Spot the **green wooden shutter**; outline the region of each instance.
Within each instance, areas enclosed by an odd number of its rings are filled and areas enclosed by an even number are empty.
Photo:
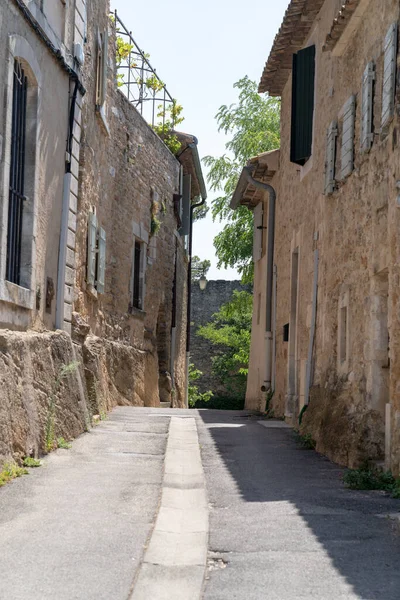
[[[342,132],[341,155],[341,179],[344,179],[350,175],[354,168],[354,146],[355,124],[355,96],[351,96],[344,106],[343,113],[343,127]]]
[[[397,50],[397,34],[398,30],[397,23],[394,23],[390,28],[385,38],[384,45],[384,64],[383,85],[382,108],[382,119],[381,123],[383,131],[388,125],[394,116],[395,96],[396,64]]]
[[[291,161],[297,164],[304,165],[310,157],[312,152],[312,144],[314,104],[315,66],[315,46],[310,46],[293,55],[292,88],[292,106],[291,139]]]
[[[87,260],[87,283],[93,286],[95,285],[96,275],[96,266],[97,244],[97,216],[93,213],[89,213],[88,222],[88,237]]]
[[[98,262],[97,277],[96,288],[99,293],[103,294],[105,290],[105,280],[106,258],[106,233],[104,229],[100,227],[98,237]]]
[[[374,62],[369,62],[363,74],[362,89],[361,123],[360,143],[362,152],[368,152],[371,148],[373,141],[373,96],[375,76],[375,66]]]

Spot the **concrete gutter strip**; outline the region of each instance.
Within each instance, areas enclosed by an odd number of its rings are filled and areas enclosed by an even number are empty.
[[[200,600],[202,591],[207,559],[208,533],[208,507],[204,473],[201,460],[196,424],[194,418],[171,417],[165,464],[165,469],[160,511],[130,600]]]

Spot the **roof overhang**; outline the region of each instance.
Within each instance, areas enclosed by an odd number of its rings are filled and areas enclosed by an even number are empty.
[[[348,44],[352,39],[371,0],[342,0],[341,6],[334,20],[328,35],[322,49],[324,51],[331,51],[336,56],[340,56],[345,50]]]
[[[307,40],[315,20],[325,0],[291,0],[278,33],[274,41],[273,46],[261,77],[259,88],[259,93],[268,92],[270,96],[281,96],[284,87],[292,70],[292,55],[302,48]]]
[[[207,197],[207,192],[201,166],[201,163],[198,151],[198,141],[195,136],[181,132],[174,131],[174,133],[181,144],[181,147],[176,157],[183,167],[185,174],[191,174],[191,184],[192,188],[191,193],[191,199],[200,198],[205,201]]]
[[[250,170],[253,178],[263,183],[269,183],[279,168],[280,150],[276,149],[259,155],[250,159],[241,174],[230,204],[231,209],[236,209],[240,206],[246,206],[251,210],[263,199],[264,191],[257,188],[249,182],[248,175]]]

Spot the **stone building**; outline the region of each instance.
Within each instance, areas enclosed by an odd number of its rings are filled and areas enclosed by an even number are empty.
[[[102,414],[116,404],[158,406],[161,399],[177,407],[186,405],[186,321],[189,217],[191,203],[206,195],[195,137],[175,133],[177,146],[172,153],[145,120],[140,110],[119,85],[116,56],[117,37],[115,19],[109,19],[109,1],[5,0],[0,9],[0,73],[6,85],[0,86],[1,224],[0,283],[0,461],[41,453],[55,444],[58,435],[70,439],[90,427],[93,414]]]
[[[219,311],[222,305],[232,301],[233,291],[243,291],[252,292],[251,285],[244,285],[239,281],[215,280],[207,281],[207,286],[205,290],[201,290],[199,284],[193,282],[191,296],[192,300],[191,319],[191,346],[190,359],[194,366],[202,372],[202,376],[196,381],[196,385],[201,393],[211,390],[215,396],[229,396],[230,394],[223,382],[212,373],[213,365],[212,358],[216,353],[216,349],[210,341],[196,334],[198,328],[211,322],[213,315]]]
[[[394,0],[375,2],[367,0],[291,0],[261,78],[260,91],[281,97],[281,150],[252,159],[244,169],[231,206],[246,205],[255,212],[255,279],[252,354],[247,395],[247,408],[263,408],[269,391],[273,390],[272,407],[295,426],[299,425],[316,440],[317,449],[341,464],[358,467],[364,460],[382,461],[397,474],[400,466],[400,420],[399,235],[399,71],[398,39],[399,3]]]

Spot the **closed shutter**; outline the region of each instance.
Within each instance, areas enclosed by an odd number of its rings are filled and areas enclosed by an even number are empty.
[[[334,192],[335,186],[335,173],[336,151],[337,129],[337,122],[333,121],[330,125],[327,132],[326,154],[325,175],[325,183],[324,192],[326,196]]]
[[[253,261],[256,262],[261,259],[262,255],[263,235],[263,202],[261,202],[254,208],[254,225],[253,248]]]
[[[297,164],[304,165],[310,157],[312,152],[313,117],[314,113],[314,95],[315,73],[315,46],[310,46],[293,55],[292,88],[292,112],[291,135],[291,161]]]
[[[395,95],[396,64],[397,50],[397,22],[390,27],[390,28],[385,38],[384,45],[384,63],[383,86],[382,109],[382,120],[381,124],[383,130],[390,122],[394,115]]]
[[[189,235],[190,231],[190,222],[191,200],[191,175],[189,174],[183,176],[183,196],[181,202],[182,209],[181,220],[181,227],[179,231],[181,236],[185,236]]]
[[[105,280],[106,258],[106,233],[104,229],[100,227],[98,238],[98,264],[97,281],[96,288],[99,293],[103,294],[105,290]]]
[[[108,47],[109,43],[108,38],[108,30],[106,29],[103,34],[102,62],[102,68],[101,91],[101,105],[105,104],[107,93],[107,86],[108,64]]]
[[[373,103],[374,99],[373,96],[375,76],[375,66],[374,62],[370,62],[367,66],[363,74],[362,91],[361,122],[361,152],[369,152],[373,142]]]
[[[344,179],[350,175],[354,168],[354,145],[355,123],[355,96],[352,96],[346,103],[343,110],[343,126],[342,133],[341,156],[341,179]]]
[[[89,213],[88,224],[88,237],[87,260],[87,283],[93,286],[95,285],[96,275],[96,266],[97,244],[97,216],[93,213]]]

